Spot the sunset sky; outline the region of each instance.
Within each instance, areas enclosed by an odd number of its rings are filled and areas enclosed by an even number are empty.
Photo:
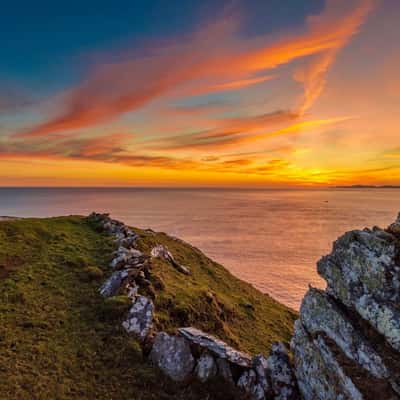
[[[197,1],[165,0],[29,1],[4,3],[0,16],[0,186],[317,186],[346,184],[400,184],[400,0],[297,0]]]

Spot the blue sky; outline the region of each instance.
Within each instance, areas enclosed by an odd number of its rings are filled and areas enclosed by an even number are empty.
[[[249,35],[295,28],[304,24],[304,16],[322,9],[323,1],[313,0],[304,2],[296,0],[281,1],[277,0],[263,1],[254,0],[245,2],[229,1],[192,1],[172,0],[110,1],[72,0],[70,1],[33,1],[4,2],[0,16],[2,60],[0,64],[0,78],[18,83],[29,88],[43,90],[48,86],[61,87],[64,79],[68,83],[87,62],[88,54],[112,48],[122,48],[153,39],[175,37],[190,32],[204,20],[213,18],[227,9],[240,10],[244,23],[243,34]]]

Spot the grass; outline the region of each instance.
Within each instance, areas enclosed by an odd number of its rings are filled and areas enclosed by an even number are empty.
[[[140,249],[148,255],[153,245],[162,244],[168,248],[178,262],[190,268],[191,272],[190,276],[180,273],[167,262],[160,259],[153,260],[150,279],[155,297],[156,322],[158,329],[173,332],[180,326],[193,326],[215,335],[237,348],[252,354],[262,353],[267,354],[273,341],[283,341],[286,345],[290,341],[294,321],[297,317],[296,313],[267,295],[260,292],[250,285],[236,278],[223,267],[207,257],[199,250],[180,240],[175,239],[163,233],[157,233],[135,229],[140,238],[138,244]]]
[[[122,329],[119,319],[126,306],[126,300],[122,297],[106,302],[98,293],[98,287],[109,273],[108,265],[113,246],[109,238],[95,231],[84,218],[71,216],[45,219],[25,219],[0,222],[0,325],[0,399],[36,400],[49,399],[109,400],[172,399],[205,399],[207,390],[214,390],[214,398],[230,398],[224,388],[201,386],[195,383],[191,387],[174,384],[165,379],[144,360],[139,344]],[[240,281],[196,250],[164,235],[140,231],[140,245],[147,253],[155,242],[166,244],[177,259],[190,267],[193,273],[190,277],[184,276],[163,261],[157,260],[153,263],[150,289],[157,311],[157,327],[172,331],[178,326],[191,324],[215,334],[249,352],[266,352],[271,341],[278,339],[288,341],[295,313]]]

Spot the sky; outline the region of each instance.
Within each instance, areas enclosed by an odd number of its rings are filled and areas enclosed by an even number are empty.
[[[0,14],[0,186],[187,186],[314,187],[357,184],[400,185],[400,49],[398,45],[400,6],[399,0],[245,0],[216,1],[146,0],[26,1],[5,3]]]

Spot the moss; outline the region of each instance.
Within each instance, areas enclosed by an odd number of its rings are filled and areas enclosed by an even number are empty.
[[[113,319],[120,320],[123,316],[128,311],[132,304],[132,300],[128,296],[124,295],[120,295],[105,299],[104,303],[103,308],[105,314],[109,319]]]
[[[94,266],[89,266],[84,269],[85,276],[86,274],[87,279],[92,280],[100,280],[104,275],[104,274],[103,270],[98,267]]]
[[[213,399],[227,399],[232,397],[225,390],[196,384],[188,388],[171,382],[158,374],[143,358],[138,342],[127,334],[113,318],[126,311],[127,297],[119,297],[107,302],[99,294],[100,280],[88,278],[93,265],[106,274],[110,273],[108,266],[114,245],[111,239],[97,231],[84,218],[72,216],[46,219],[28,219],[0,222],[0,305],[0,399],[77,399],[81,400],[98,399],[144,400],[151,399],[205,399],[209,390],[215,390]],[[191,247],[176,241],[163,234],[154,234],[138,231],[141,237],[140,245],[147,253],[156,242],[166,244],[178,261],[192,269],[192,275],[187,278],[168,264],[156,259],[150,277],[155,297],[157,327],[172,331],[182,324],[195,325],[251,352],[266,351],[271,341],[277,339],[288,340],[295,313],[235,278],[224,269]]]

